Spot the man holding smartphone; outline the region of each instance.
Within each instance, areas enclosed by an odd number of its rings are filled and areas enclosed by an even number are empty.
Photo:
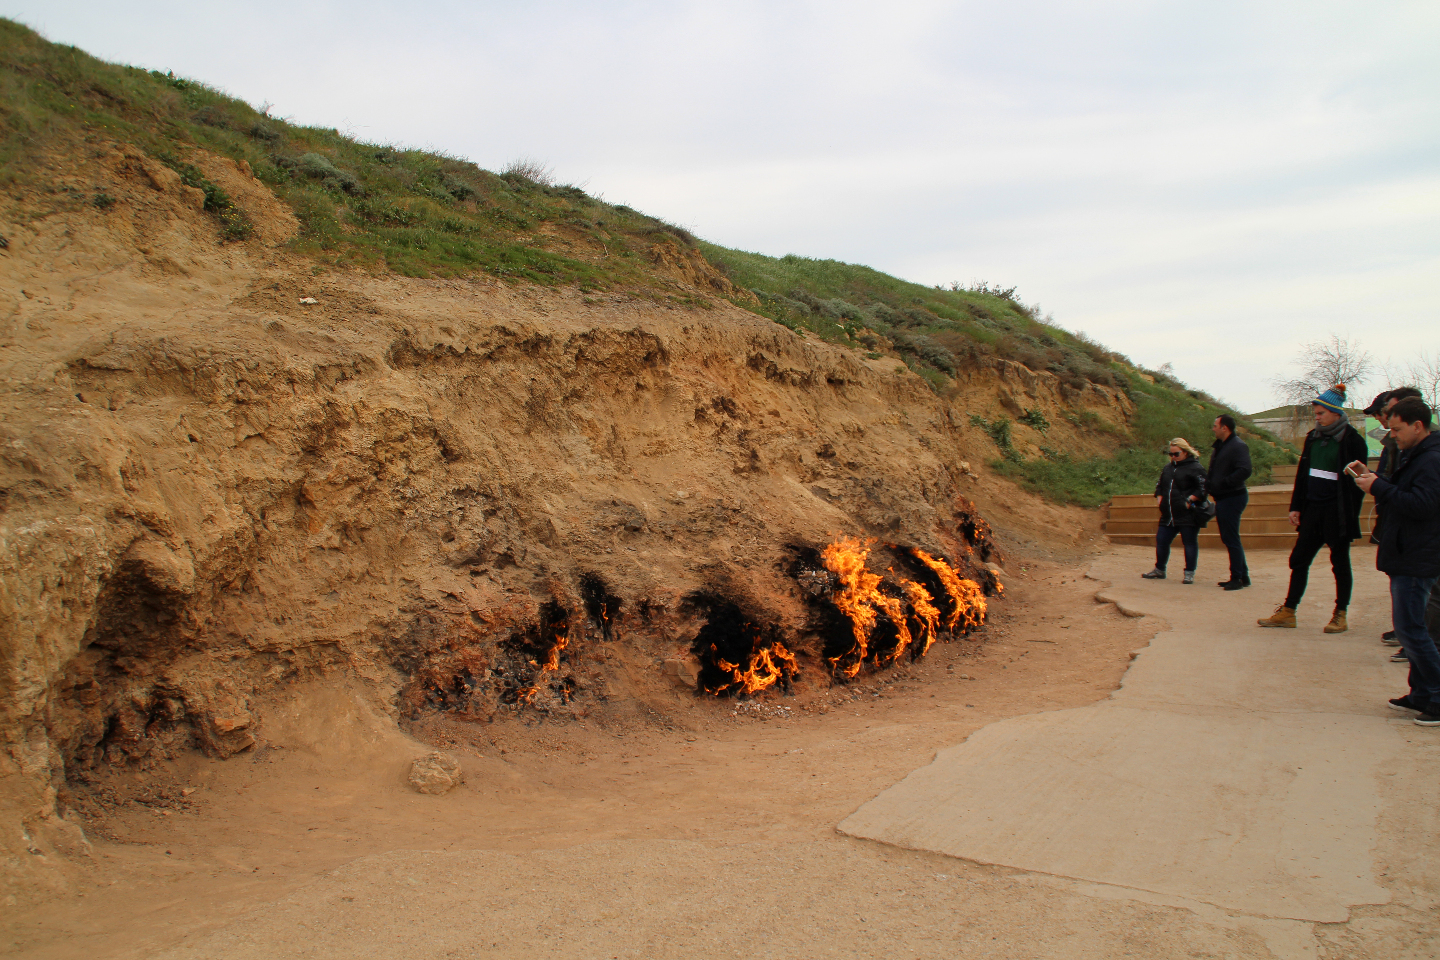
[[[1386,512],[1375,565],[1390,578],[1393,626],[1409,661],[1409,694],[1389,701],[1394,708],[1417,711],[1416,724],[1440,727],[1440,654],[1426,624],[1427,603],[1440,575],[1440,436],[1431,432],[1432,411],[1420,398],[1411,397],[1398,401],[1389,411],[1389,424],[1399,455],[1389,480],[1367,471],[1363,462],[1352,462],[1345,468],[1358,474],[1356,485],[1373,495]]]

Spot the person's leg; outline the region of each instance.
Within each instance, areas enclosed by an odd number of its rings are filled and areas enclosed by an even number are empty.
[[[1194,526],[1184,526],[1180,528],[1185,560],[1185,571],[1194,573],[1198,560],[1198,528]]]
[[[1331,564],[1336,586],[1336,610],[1347,610],[1353,591],[1353,576],[1350,558],[1350,540],[1345,534],[1343,522],[1339,518],[1329,517],[1326,524],[1326,540],[1329,547]]]
[[[1437,644],[1437,649],[1440,649],[1440,577],[1431,589],[1425,612],[1425,624],[1429,635],[1432,641]]]
[[[1289,586],[1284,606],[1296,609],[1307,587],[1309,567],[1325,541],[1322,508],[1302,512],[1297,539],[1289,558],[1291,573]]]
[[[1413,704],[1429,713],[1440,713],[1440,651],[1426,629],[1426,608],[1429,595],[1437,579],[1391,575],[1392,610],[1397,634],[1409,658],[1410,668],[1410,697]]]
[[[1248,569],[1240,534],[1240,527],[1242,515],[1248,503],[1248,491],[1216,502],[1216,523],[1222,542],[1226,546],[1229,557],[1230,581],[1248,582]]]
[[[1178,530],[1165,524],[1158,524],[1156,538],[1156,570],[1163,573],[1167,566],[1171,548],[1171,544]]]

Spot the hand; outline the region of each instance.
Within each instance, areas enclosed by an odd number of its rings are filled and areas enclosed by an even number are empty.
[[[1197,497],[1194,495],[1192,495],[1187,498],[1188,502],[1193,503],[1197,502]]]
[[[1300,523],[1301,515],[1299,511],[1289,511],[1288,518],[1293,527],[1298,527]]]
[[[1364,492],[1368,494],[1377,478],[1376,474],[1367,470],[1366,472],[1355,478],[1356,485]]]
[[[1163,497],[1159,495],[1156,495],[1155,500],[1157,507],[1163,503]]]

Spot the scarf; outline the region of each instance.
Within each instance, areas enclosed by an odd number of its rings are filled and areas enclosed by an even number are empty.
[[[1348,416],[1342,411],[1337,420],[1329,426],[1316,426],[1311,435],[1317,439],[1332,439],[1338,442],[1345,429],[1349,426]]]

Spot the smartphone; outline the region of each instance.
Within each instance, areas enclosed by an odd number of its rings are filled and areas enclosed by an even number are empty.
[[[1344,468],[1344,472],[1349,476],[1353,478],[1357,478],[1365,471],[1366,467],[1358,461],[1354,461]]]

